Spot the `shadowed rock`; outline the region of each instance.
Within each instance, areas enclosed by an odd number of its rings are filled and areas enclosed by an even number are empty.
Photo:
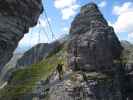
[[[23,38],[24,34],[28,32],[29,28],[35,25],[36,25],[38,19],[40,14],[42,13],[43,9],[41,0],[0,0],[0,70],[2,69],[5,64],[9,61],[13,54],[13,52],[16,48],[21,38]]]

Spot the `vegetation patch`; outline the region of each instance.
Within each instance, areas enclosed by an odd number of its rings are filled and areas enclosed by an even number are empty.
[[[4,98],[10,98],[10,100],[14,100],[14,98],[16,98],[26,94],[31,93],[31,92],[35,87],[38,81],[41,80],[45,80],[56,68],[57,64],[61,62],[65,63],[66,61],[66,57],[61,55],[64,55],[66,53],[66,49],[62,45],[53,52],[51,54],[50,53],[48,57],[37,64],[34,64],[30,67],[28,67],[24,69],[20,69],[14,72],[11,79],[9,83],[5,88],[0,91],[0,98],[4,99],[2,98],[6,97]]]

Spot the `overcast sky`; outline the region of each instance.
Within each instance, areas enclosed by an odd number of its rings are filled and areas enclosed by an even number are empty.
[[[120,40],[127,40],[133,42],[133,0],[43,0],[43,4],[45,9],[47,13],[48,19],[51,24],[54,35],[54,38],[52,38],[52,35],[48,27],[47,21],[44,15],[44,13],[41,15],[39,21],[40,21],[40,25],[39,23],[34,27],[30,29],[29,34],[28,32],[20,42],[18,48],[20,49],[29,48],[33,46],[38,43],[49,42],[50,42],[63,36],[66,34],[70,33],[69,32],[70,25],[74,17],[79,11],[80,7],[92,1],[94,1],[99,7],[102,13],[110,25],[114,27],[116,33]]]

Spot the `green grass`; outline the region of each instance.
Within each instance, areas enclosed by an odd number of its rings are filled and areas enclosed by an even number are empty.
[[[58,63],[63,62],[65,63],[66,61],[66,57],[61,55],[64,55],[66,51],[65,52],[65,47],[64,49],[62,45],[61,47],[60,47],[50,54],[49,55],[46,59],[42,60],[40,63],[32,65],[31,67],[28,67],[24,69],[20,69],[14,72],[13,75],[13,76],[10,82],[5,88],[0,91],[0,97],[7,97],[11,99],[9,100],[14,100],[10,98],[14,98],[19,97],[26,94],[31,93],[31,92],[35,87],[38,81],[43,79],[44,80],[54,71]]]

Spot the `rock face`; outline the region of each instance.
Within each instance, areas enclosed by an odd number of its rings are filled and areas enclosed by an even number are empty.
[[[116,63],[115,61],[120,61],[120,59],[119,59],[123,49],[120,42],[114,32],[113,28],[108,25],[108,24],[99,10],[96,4],[92,3],[91,3],[82,7],[79,14],[75,17],[74,21],[72,22],[70,31],[71,39],[69,42],[68,49],[68,59],[70,59],[68,62],[70,67],[75,71],[78,70],[83,72],[85,77],[84,78],[87,85],[88,91],[87,89],[88,96],[87,94],[86,100],[126,100],[125,97],[125,91],[124,87],[125,85],[123,80],[125,79],[124,74],[122,67],[120,63]],[[92,75],[91,79],[90,76],[87,75],[90,74],[94,72],[98,74],[98,76]],[[106,76],[103,79],[102,76]],[[77,92],[79,91],[77,88]],[[97,77],[99,76],[100,78]]]
[[[132,100],[133,98],[133,84],[132,86],[133,82],[133,44],[132,44],[127,41],[121,41],[121,43],[124,49],[122,53],[123,63],[124,67],[125,79],[124,83],[125,81],[125,93],[129,100]]]
[[[113,61],[119,57],[121,53],[122,49],[122,47],[119,41],[114,32],[113,28],[109,26],[108,25],[106,21],[103,17],[98,8],[95,4],[91,3],[87,5],[86,5],[81,8],[80,14],[78,14],[74,20],[71,25],[70,33],[72,38],[71,39],[68,51],[70,55],[69,55],[70,57],[69,58],[71,59],[69,63],[72,68],[74,69],[78,69],[88,71],[93,71],[91,70],[99,71],[108,72],[113,70],[112,65],[113,67]],[[75,64],[76,61],[76,66]]]
[[[49,44],[47,43],[42,43],[38,44],[35,46],[31,48],[31,49],[24,53],[24,54],[17,62],[16,67],[19,68],[25,66],[26,66],[40,62],[40,61],[49,55],[49,53],[53,52],[53,51],[61,44],[57,41],[54,42]]]
[[[133,45],[127,41],[121,41],[121,43],[124,49],[122,53],[123,59],[124,64],[125,62],[125,72],[128,73],[132,73],[133,69]]]
[[[1,70],[5,64],[9,61],[13,54],[13,52],[16,48],[20,39],[24,36],[24,33],[27,33],[30,27],[36,25],[39,15],[42,13],[43,9],[41,0],[7,0],[1,0],[0,3],[0,72]]]
[[[122,96],[120,91],[116,89],[119,89],[112,86],[114,85],[111,84],[116,84],[116,87],[118,84],[114,82],[114,80],[109,79],[105,76],[101,74],[96,73],[91,72],[93,73],[86,74],[88,79],[89,80],[85,81],[83,76],[82,73],[76,73],[68,77],[70,78],[66,79],[62,80],[64,81],[60,81],[56,84],[53,84],[49,89],[48,87],[51,82],[50,81],[54,81],[53,80],[52,78],[46,86],[46,84],[42,85],[44,84],[39,85],[39,87],[46,87],[44,88],[37,88],[40,93],[37,98],[39,99],[37,100],[42,100],[39,98],[48,98],[48,100],[125,100],[127,99],[122,99]],[[52,76],[55,78],[56,78],[56,75]],[[114,91],[115,89],[115,93]],[[116,92],[117,90],[117,94]]]

